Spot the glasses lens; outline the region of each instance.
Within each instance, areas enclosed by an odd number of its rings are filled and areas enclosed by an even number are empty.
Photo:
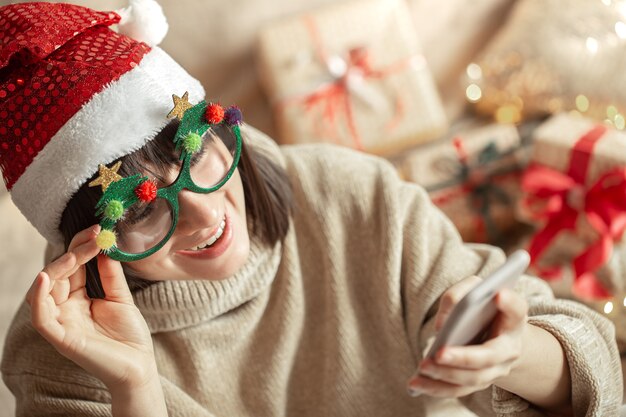
[[[168,201],[161,198],[157,198],[149,203],[138,203],[132,206],[126,214],[124,218],[116,224],[115,230],[117,235],[117,247],[124,252],[132,254],[139,254],[147,251],[153,248],[163,240],[170,230],[173,222],[173,211]]]
[[[215,130],[212,128],[207,131],[203,137],[203,146],[202,150],[194,154],[190,162],[191,165],[190,172],[192,179],[197,186],[204,188],[211,188],[221,183],[226,177],[233,164],[237,146],[236,136],[228,129],[219,128]]]

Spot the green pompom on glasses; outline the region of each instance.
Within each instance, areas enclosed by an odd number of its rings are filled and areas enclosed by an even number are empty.
[[[100,216],[101,231],[95,240],[103,252],[113,259],[126,262],[135,261],[148,257],[163,247],[174,233],[178,220],[179,209],[178,194],[184,189],[198,193],[208,194],[221,188],[232,176],[239,162],[242,144],[240,128],[242,117],[240,110],[234,105],[225,110],[218,104],[208,104],[204,101],[195,105],[189,104],[187,91],[181,98],[173,94],[174,107],[167,117],[181,119],[174,139],[175,149],[180,152],[181,167],[176,179],[168,185],[159,189],[153,180],[139,174],[123,178],[117,173],[122,163],[118,162],[110,168],[99,165],[99,176],[88,185],[102,187],[103,194],[96,206],[96,216]],[[233,134],[219,135],[211,128],[226,125]]]

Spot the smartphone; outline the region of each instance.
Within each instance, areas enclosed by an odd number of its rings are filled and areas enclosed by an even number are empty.
[[[494,297],[502,288],[512,288],[517,280],[525,271],[528,267],[530,260],[529,254],[523,250],[518,250],[509,256],[506,262],[492,273],[463,297],[453,309],[436,337],[425,358],[432,359],[438,350],[445,346],[462,346],[481,342],[497,313]]]

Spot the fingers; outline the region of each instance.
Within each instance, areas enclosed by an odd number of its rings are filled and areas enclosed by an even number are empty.
[[[67,252],[56,260],[47,265],[44,269],[52,281],[68,276],[72,273],[72,268],[76,267],[76,263],[82,265],[89,259],[96,255],[99,250],[95,242],[95,237],[100,229],[100,225],[95,225],[76,234],[71,242]],[[90,244],[85,248],[82,246],[86,244]],[[90,256],[87,260],[84,258]]]
[[[56,260],[47,265],[43,270],[48,276],[51,282],[51,287],[50,294],[58,305],[65,301],[73,291],[84,288],[85,284],[85,279],[84,264],[96,255],[100,251],[95,242],[95,238],[100,227],[97,225],[79,232],[71,242],[69,251]]]
[[[433,397],[459,397],[467,395],[479,390],[486,388],[487,387],[466,386],[462,386],[430,378],[426,376],[419,376],[409,382],[408,391],[411,396],[416,396],[422,394],[426,394]]]
[[[75,265],[76,260],[75,255],[71,252],[67,252],[56,260],[45,266],[43,270],[49,277],[53,281],[61,278],[67,276],[69,272]]]
[[[100,248],[96,245],[95,233],[89,240],[72,249],[72,253],[76,256],[76,263],[74,268],[70,271],[71,275],[69,280],[70,286],[70,293],[80,288],[85,287],[86,275],[85,277],[84,265],[100,252]],[[80,273],[74,273],[80,268]]]
[[[513,359],[505,362],[499,363],[492,366],[479,369],[464,369],[443,365],[439,365],[432,361],[425,361],[420,364],[419,371],[421,375],[437,380],[463,386],[487,386],[491,384],[498,378],[508,375],[514,362]]]
[[[435,321],[435,328],[438,332],[456,304],[472,289],[483,280],[477,276],[470,276],[460,281],[445,291],[441,298],[439,309]]]
[[[56,306],[53,300],[49,294],[50,280],[48,275],[44,272],[40,272],[37,277],[33,286],[33,291],[29,302],[31,306],[31,321],[35,329],[47,340],[55,346],[62,342],[64,335],[64,330],[56,318]]]
[[[528,305],[525,299],[513,291],[508,289],[503,289],[496,295],[496,305],[500,313],[497,319],[496,330],[496,334],[500,334],[509,331],[514,331],[520,329],[527,320],[528,309]]]
[[[518,338],[505,334],[490,340],[481,345],[458,347],[447,347],[440,350],[434,360],[424,360],[409,381],[409,387],[415,387],[422,393],[438,397],[457,397],[484,389],[493,384],[496,380],[509,374],[521,354],[521,344]]]
[[[100,231],[101,228],[99,224],[97,224],[81,231],[75,235],[72,239],[68,248],[68,251],[72,251],[76,247],[85,243],[91,239],[95,238]]]
[[[409,392],[415,391],[437,397],[458,397],[487,388],[497,380],[508,375],[521,356],[522,352],[521,334],[527,322],[528,306],[525,300],[512,290],[504,289],[497,294],[495,302],[499,312],[491,327],[490,339],[479,345],[445,347],[439,350],[433,360],[424,360],[416,373],[409,381]],[[439,331],[453,308],[466,294],[480,282],[479,277],[469,277],[452,286],[442,295],[435,325]]]
[[[130,291],[120,262],[114,260],[104,255],[98,255],[97,260],[100,277],[106,300],[129,304],[134,304],[134,302]]]
[[[475,345],[454,347],[446,347],[441,349],[435,357],[435,362],[439,365],[451,366],[466,369],[480,369],[494,366],[500,363],[508,362],[517,358],[521,353],[521,346],[517,338],[512,338],[507,335],[501,335],[479,345]]]

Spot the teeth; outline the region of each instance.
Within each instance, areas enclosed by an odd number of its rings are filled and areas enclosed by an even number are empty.
[[[190,249],[188,250],[199,250],[204,249],[209,246],[210,246],[216,242],[221,236],[223,234],[226,223],[225,224],[225,219],[223,219],[219,226],[217,231],[216,231],[215,235],[211,236],[208,241],[200,245]]]

